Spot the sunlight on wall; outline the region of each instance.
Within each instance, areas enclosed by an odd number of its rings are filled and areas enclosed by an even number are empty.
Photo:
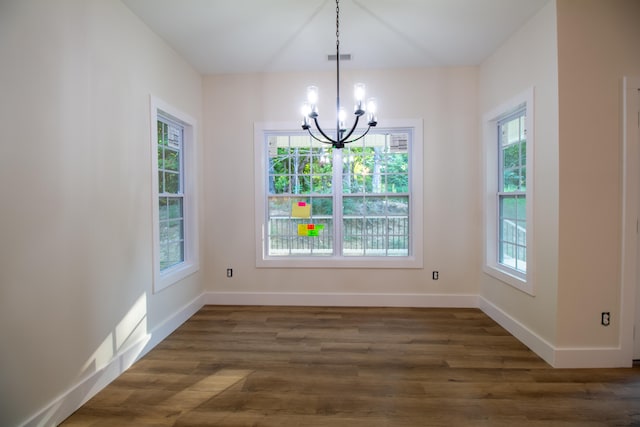
[[[114,331],[115,335],[114,339],[116,352],[125,347],[125,344],[132,344],[129,339],[131,338],[135,343],[136,337],[141,336],[147,333],[147,298],[145,293],[139,298],[129,311],[123,318],[116,327]]]
[[[125,349],[125,344],[130,345],[137,344],[136,337],[144,337],[148,334],[147,327],[147,298],[146,293],[141,295],[128,312],[105,338],[85,364],[82,369],[82,373],[92,373],[104,367],[112,361],[112,359]],[[144,342],[136,352],[135,356],[136,358],[144,346]],[[148,341],[149,337],[147,336],[144,341]]]

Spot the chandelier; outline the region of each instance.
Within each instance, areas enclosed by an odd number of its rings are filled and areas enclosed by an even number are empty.
[[[336,134],[335,138],[331,138],[320,126],[318,122],[318,110],[317,106],[318,98],[318,88],[315,86],[309,86],[307,90],[307,99],[302,108],[303,121],[302,124],[302,129],[307,130],[312,138],[322,143],[331,144],[333,148],[339,149],[344,148],[345,144],[351,143],[362,138],[368,133],[371,128],[377,126],[376,109],[376,103],[374,98],[370,98],[365,107],[365,85],[362,83],[356,83],[354,87],[355,106],[354,111],[355,119],[353,124],[349,129],[345,126],[346,112],[340,103],[340,55],[339,32],[339,0],[336,0],[336,93]],[[368,127],[360,136],[353,136],[360,119],[367,112]],[[321,137],[315,135],[312,131],[311,121],[312,121]]]

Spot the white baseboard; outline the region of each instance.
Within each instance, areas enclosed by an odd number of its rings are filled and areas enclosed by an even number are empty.
[[[625,368],[632,367],[633,363],[633,357],[618,347],[611,347],[607,348],[557,348],[556,351],[554,367],[557,368]]]
[[[202,294],[178,310],[171,316],[135,343],[120,352],[105,366],[89,374],[83,379],[21,425],[23,427],[46,427],[58,425],[85,403],[120,375],[200,309],[204,304],[204,299]]]
[[[479,297],[479,308],[504,328],[515,337],[528,347],[549,364],[554,366],[555,356],[555,349],[551,344],[514,318],[484,298]]]
[[[208,292],[204,294],[205,304],[214,305],[270,305],[293,306],[329,306],[352,307],[443,307],[478,308],[478,295],[406,294],[375,293],[367,294],[339,293],[289,293],[267,292]]]
[[[563,348],[554,346],[508,314],[482,297],[479,297],[479,308],[554,368],[608,368],[631,367],[633,362],[628,352],[623,352],[621,348],[602,347],[596,348],[583,347],[579,348]]]

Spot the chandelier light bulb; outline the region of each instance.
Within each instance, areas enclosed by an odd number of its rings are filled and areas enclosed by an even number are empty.
[[[307,101],[310,106],[310,110],[309,117],[312,118],[316,118],[318,115],[317,105],[318,99],[318,88],[315,86],[309,86],[307,89]]]
[[[346,112],[342,107],[339,109],[338,116],[340,130],[344,129],[345,128]]]
[[[366,92],[365,88],[365,84],[361,83],[356,83],[354,86],[354,95],[356,103],[355,106],[355,114],[360,116],[360,115],[364,114],[364,110],[363,106]]]
[[[376,114],[377,110],[377,106],[376,99],[374,98],[370,98],[367,103],[367,111],[372,114]]]
[[[307,89],[307,100],[310,105],[316,104],[318,100],[318,90],[317,86],[309,86]]]
[[[301,109],[301,112],[303,117],[302,128],[306,130],[310,128],[309,119],[310,114],[311,112],[311,108],[309,104],[308,103],[304,103]]]
[[[375,126],[377,123],[377,119],[376,115],[377,111],[377,106],[376,99],[374,98],[370,98],[367,103],[367,113],[368,124],[371,126]]]

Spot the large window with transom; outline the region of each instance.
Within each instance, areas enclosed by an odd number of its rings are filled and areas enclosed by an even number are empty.
[[[415,132],[413,128],[395,128],[391,129],[377,129],[342,149],[334,149],[301,132],[291,131],[265,130],[256,149],[260,150],[261,174],[261,197],[255,199],[261,207],[257,223],[260,228],[258,253],[260,261],[279,261],[294,266],[306,261],[314,265],[314,261],[322,260],[345,266],[385,260],[387,267],[394,258],[397,264],[407,266],[407,261],[414,263],[417,250],[416,228],[422,229],[416,216],[421,217],[414,190],[416,154]]]

